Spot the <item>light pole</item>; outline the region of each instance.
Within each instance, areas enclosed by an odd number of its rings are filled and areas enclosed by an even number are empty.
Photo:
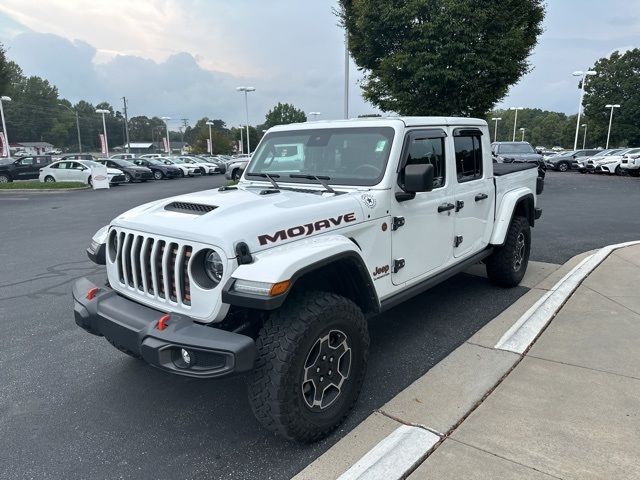
[[[349,64],[348,32],[345,25],[345,44],[344,67],[344,120],[349,118]]]
[[[79,118],[77,110],[73,109],[65,104],[61,103],[59,103],[59,105],[64,107],[73,113],[74,113],[76,119],[77,135],[79,151],[81,154],[82,152],[81,135],[80,133]]]
[[[209,152],[210,154],[214,153],[211,151],[213,150],[212,145],[212,125],[214,125],[215,124],[211,121],[207,121],[206,123],[209,127]]]
[[[166,130],[167,148],[167,154],[171,156],[170,140],[169,136],[168,121],[172,118],[165,116],[161,117],[161,118],[165,123]]]
[[[522,127],[518,130],[520,130],[522,135],[521,140],[522,141],[524,141],[525,134],[525,130],[527,130],[523,127]]]
[[[244,92],[245,102],[246,120],[247,154],[250,154],[249,126],[248,103],[248,93],[255,91],[255,87],[240,86],[235,89],[240,92]]]
[[[2,122],[2,126],[4,135],[4,139],[6,144],[6,156],[9,157],[10,155],[10,147],[8,138],[7,133],[5,120],[4,113],[3,102],[10,102],[11,98],[7,96],[0,96],[0,114]]]
[[[587,126],[586,122],[585,124],[580,125],[584,128],[583,143],[583,150],[587,147],[585,147],[586,145],[587,127]]]
[[[240,137],[241,135],[240,152],[241,154],[244,153],[244,148],[243,131],[243,127],[244,126],[240,125]]]
[[[494,142],[497,141],[497,131],[498,121],[502,120],[502,118],[500,117],[493,117],[492,120],[493,121],[495,122],[494,133]]]
[[[620,104],[608,104],[604,107],[611,109],[610,114],[610,118],[608,130],[607,140],[605,149],[609,149],[609,143],[612,124],[612,122],[613,112],[615,108],[620,108]]]
[[[313,121],[315,121],[317,117],[317,116],[321,115],[321,112],[313,111],[315,112],[308,112],[308,115],[312,117],[313,117]]]
[[[522,107],[510,107],[510,110],[514,110],[515,112],[514,121],[513,134],[512,141],[515,141],[516,132],[517,122],[518,110],[520,110],[524,108]]]
[[[108,143],[107,131],[106,127],[105,114],[109,114],[110,112],[109,110],[103,109],[96,109],[96,113],[98,113],[102,115],[102,119],[104,136],[105,149],[106,153],[106,157],[108,157],[109,148]]]
[[[579,105],[577,118],[576,129],[574,144],[574,151],[577,150],[577,145],[580,125],[580,121],[582,109],[582,106],[587,76],[597,75],[597,71],[589,70],[587,71],[577,71],[573,72],[572,76],[582,77],[581,86],[580,102]]]

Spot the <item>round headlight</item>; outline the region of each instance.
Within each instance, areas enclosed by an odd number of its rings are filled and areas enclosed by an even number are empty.
[[[217,252],[211,250],[206,256],[204,260],[204,268],[207,275],[211,280],[217,284],[222,280],[223,272],[223,263],[221,258]]]

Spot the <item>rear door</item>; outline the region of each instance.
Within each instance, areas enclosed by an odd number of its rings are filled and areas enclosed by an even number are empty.
[[[447,149],[447,140],[445,131],[441,129],[420,129],[409,131],[406,136],[399,171],[399,183],[402,184],[402,170],[406,164],[434,164],[434,187],[432,191],[416,193],[413,199],[393,202],[391,214],[395,219],[396,226],[392,226],[392,262],[390,266],[393,284],[398,285],[425,276],[431,272],[446,266],[452,258],[454,224],[453,201],[454,173],[449,171],[453,164],[451,151]]]
[[[489,155],[490,149],[488,141],[483,138],[483,132],[478,128],[461,127],[453,129],[453,140],[455,155],[456,170],[455,175],[455,222],[454,257],[461,257],[477,252],[485,248],[488,244],[493,224],[493,217],[495,197],[493,180],[491,174],[491,169],[486,167],[492,160],[484,157]]]

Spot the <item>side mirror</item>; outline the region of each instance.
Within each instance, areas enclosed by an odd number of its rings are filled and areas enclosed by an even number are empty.
[[[542,155],[543,151],[542,153],[542,150],[538,150],[540,149],[536,150],[536,153]]]
[[[404,169],[404,182],[405,190],[410,193],[425,192],[429,192],[433,190],[434,176],[434,167],[430,164],[415,164],[411,165],[406,165]]]

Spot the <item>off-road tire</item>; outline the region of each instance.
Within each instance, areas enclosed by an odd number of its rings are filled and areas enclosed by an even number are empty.
[[[519,216],[514,216],[506,236],[505,242],[503,246],[497,248],[488,258],[486,262],[486,269],[489,280],[495,285],[505,287],[514,287],[518,285],[524,276],[526,271],[530,254],[531,242],[531,233],[529,224],[526,218]],[[524,251],[521,241],[524,240]],[[521,257],[520,262],[517,262],[518,257]]]
[[[107,341],[114,347],[121,352],[131,357],[136,359],[140,359],[142,357],[141,356],[137,354],[132,352],[125,348],[117,344],[113,341],[112,340],[107,338]]]
[[[249,399],[254,415],[264,427],[287,439],[302,442],[314,442],[326,436],[343,422],[355,404],[362,386],[368,357],[369,337],[366,320],[360,308],[351,301],[333,293],[311,291],[292,295],[281,308],[270,315],[261,329],[256,342],[257,351],[256,362],[248,386]],[[344,332],[350,351],[350,368],[337,396],[324,410],[312,410],[307,404],[303,390],[305,364],[311,357],[312,350],[320,339],[337,331]],[[319,353],[316,360],[321,360]]]

